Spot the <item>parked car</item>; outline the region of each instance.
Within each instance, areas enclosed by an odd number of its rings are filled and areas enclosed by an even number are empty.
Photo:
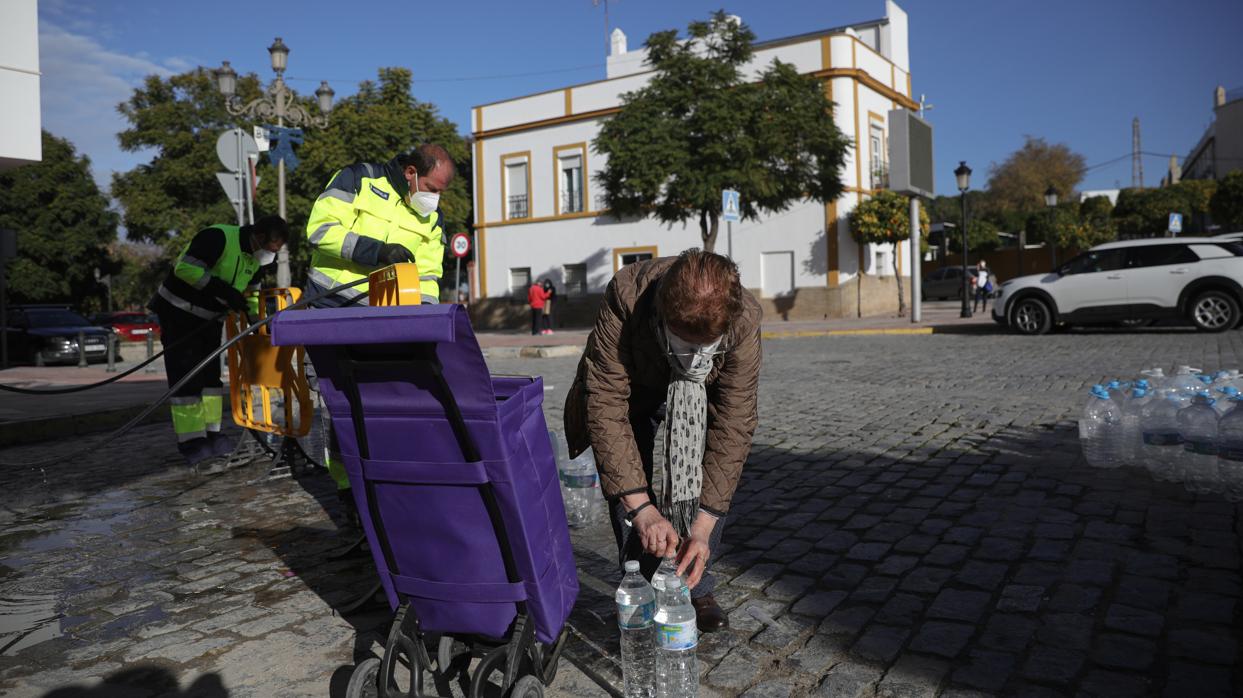
[[[1183,318],[1202,331],[1219,332],[1238,326],[1243,317],[1243,242],[1215,238],[1191,237],[1132,240],[1108,243],[1084,252],[1047,274],[1025,276],[1002,283],[1001,296],[993,309],[993,320],[1023,334],[1042,334],[1059,325],[1091,325],[1106,324],[1139,325],[1165,318]]]
[[[148,334],[152,335],[154,339],[160,338],[160,328],[157,316],[146,312],[130,311],[122,311],[110,313],[101,313],[92,317],[92,321],[100,326],[112,329],[122,341],[145,341]]]
[[[5,334],[8,343],[10,360],[30,362],[40,366],[57,363],[75,363],[79,360],[78,345],[79,332],[84,335],[87,362],[106,362],[107,352],[107,343],[112,335],[111,330],[93,324],[77,313],[62,305],[15,305],[8,308],[8,330]]]
[[[921,284],[922,298],[929,300],[944,298],[962,299],[962,266],[946,266],[935,270],[923,277]],[[975,267],[968,267],[968,293],[973,292],[974,286],[973,282],[977,274]]]

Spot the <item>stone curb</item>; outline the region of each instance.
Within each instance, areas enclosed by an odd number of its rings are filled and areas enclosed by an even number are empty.
[[[0,423],[0,447],[31,443],[114,429],[123,425],[146,409],[149,405],[136,405],[82,414],[57,416]],[[165,403],[157,408],[141,422],[142,424],[171,421],[169,408]]]

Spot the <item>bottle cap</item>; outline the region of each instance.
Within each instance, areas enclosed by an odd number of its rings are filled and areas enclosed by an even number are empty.
[[[635,560],[629,560],[624,563],[624,568],[626,572],[635,572],[639,571],[640,567],[639,561]]]
[[[1097,384],[1092,386],[1091,392],[1095,397],[1107,399],[1110,397],[1105,387],[1099,384]]]
[[[1134,384],[1137,389],[1142,389],[1146,390],[1150,388],[1150,383],[1145,379],[1141,379]]]
[[[1143,387],[1138,387],[1133,390],[1132,397],[1135,398],[1142,398],[1147,396],[1147,389]]]

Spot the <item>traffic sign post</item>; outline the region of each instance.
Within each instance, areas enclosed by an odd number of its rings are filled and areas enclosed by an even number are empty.
[[[470,239],[465,233],[458,233],[453,235],[450,241],[451,250],[455,257],[455,281],[453,289],[453,302],[460,302],[460,281],[461,261],[469,252],[471,244]]]
[[[1179,235],[1182,231],[1183,223],[1183,216],[1179,213],[1170,213],[1168,219],[1168,224],[1167,228],[1168,232],[1175,236]]]
[[[732,223],[741,220],[740,205],[740,194],[736,190],[726,189],[722,191],[722,219],[727,223],[727,255],[732,261]]]
[[[217,139],[216,149],[218,157],[228,172],[217,173],[217,177],[237,215],[239,226],[245,224],[245,212],[248,184],[250,177],[250,155],[258,156],[259,150],[258,145],[253,137],[239,127],[225,132]]]

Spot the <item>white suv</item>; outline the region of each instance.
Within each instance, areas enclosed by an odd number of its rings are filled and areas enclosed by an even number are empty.
[[[1042,334],[1059,324],[1111,324],[1140,325],[1161,318],[1179,317],[1187,319],[1202,331],[1224,331],[1240,324],[1243,301],[1243,241],[1218,238],[1173,238],[1123,241],[1099,245],[1061,265],[1052,273],[1020,277],[1001,284],[1001,295],[993,307],[993,319],[1023,334]]]

